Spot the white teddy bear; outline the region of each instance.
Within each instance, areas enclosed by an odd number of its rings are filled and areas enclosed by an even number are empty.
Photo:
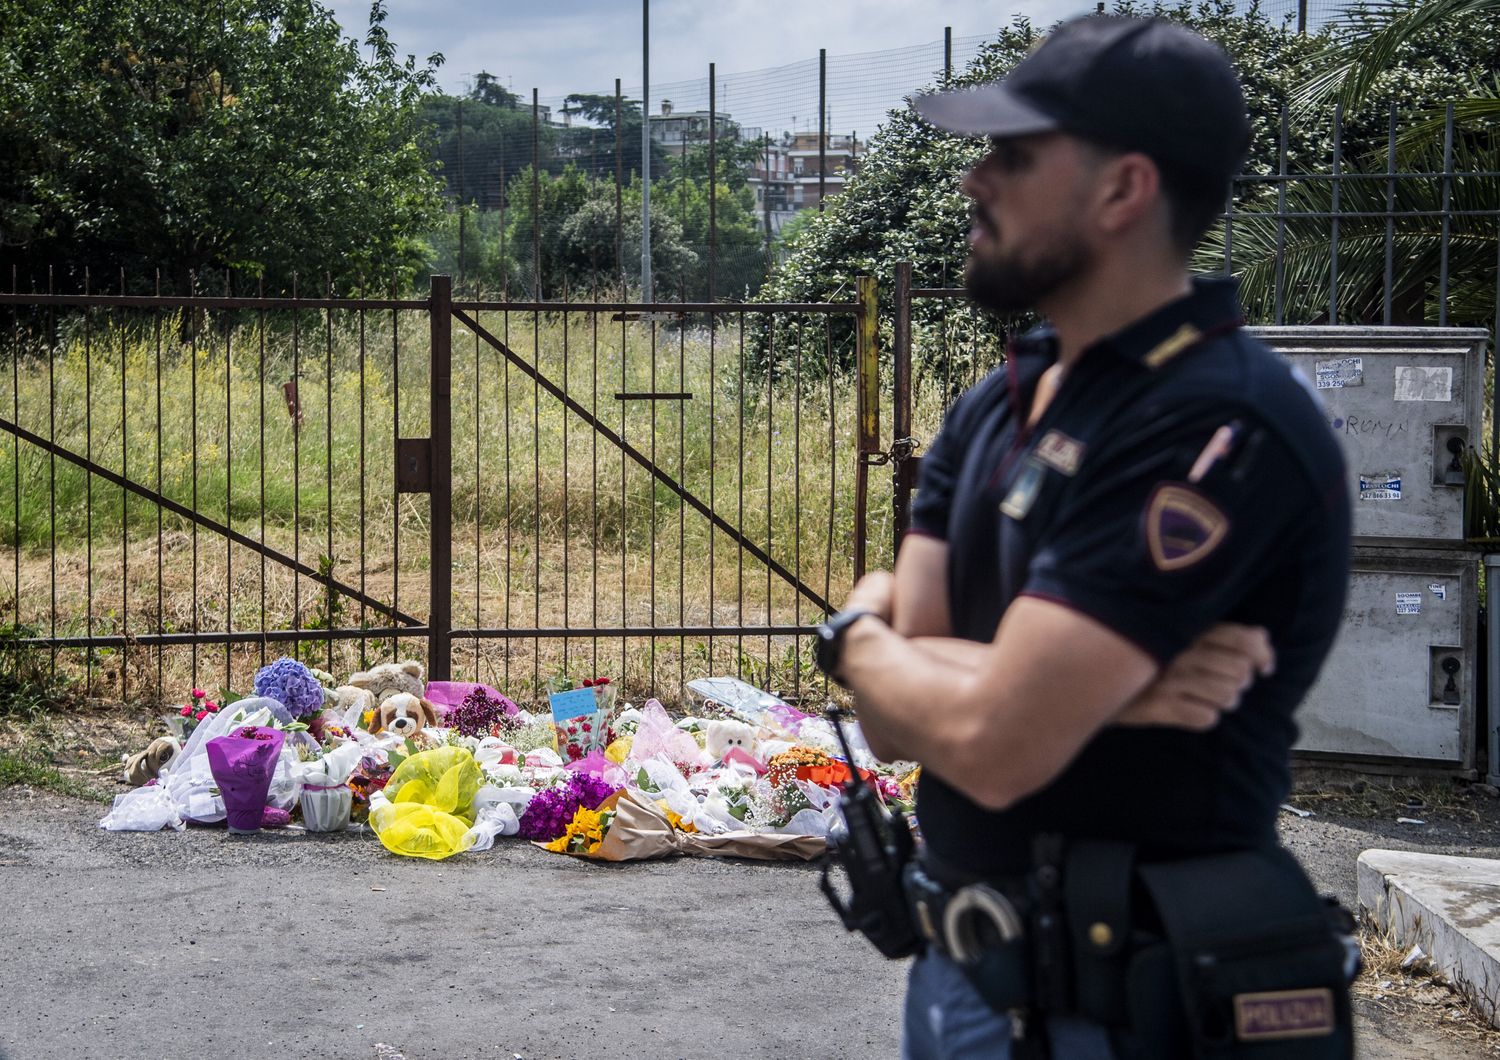
[[[733,748],[737,748],[754,757],[757,743],[755,729],[746,723],[732,720],[713,720],[708,723],[705,738],[706,749],[714,759],[722,761],[727,753]]]

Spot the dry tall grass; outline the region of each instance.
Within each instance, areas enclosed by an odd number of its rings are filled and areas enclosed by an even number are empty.
[[[744,635],[643,637],[518,635],[515,631],[633,627],[808,625],[822,615],[811,594],[839,603],[851,584],[854,552],[855,397],[851,380],[827,367],[851,359],[822,316],[789,317],[772,371],[758,370],[742,318],[680,326],[612,320],[608,314],[483,312],[479,323],[804,584],[800,593],[462,324],[453,324],[453,624],[513,632],[510,637],[454,641],[454,676],[482,679],[531,704],[550,674],[563,670],[622,676],[628,695],[675,698],[684,679],[727,671],[793,693],[824,688],[811,671],[808,638]],[[429,525],[426,496],[393,493],[395,438],[428,434],[428,323],[426,313],[281,312],[192,328],[167,315],[100,310],[71,318],[49,340],[15,327],[6,345],[15,398],[1,414],[43,437],[426,621]],[[0,536],[13,554],[0,565],[0,613],[22,636],[387,626],[390,620],[248,549],[23,442],[0,438]],[[179,701],[192,685],[245,690],[261,658],[293,647],[250,645],[58,651],[58,663],[100,695],[150,703]],[[381,659],[425,655],[425,639],[300,644],[300,656],[339,675]],[[872,469],[868,529],[871,567],[890,563],[890,474]],[[619,392],[690,392],[690,401],[617,400]],[[295,379],[303,420],[294,424],[281,389]],[[939,405],[925,401],[918,435],[931,439]]]

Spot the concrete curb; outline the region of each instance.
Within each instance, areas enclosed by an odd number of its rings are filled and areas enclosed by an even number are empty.
[[[1357,876],[1359,903],[1376,925],[1392,936],[1402,948],[1419,945],[1430,957],[1434,966],[1472,1003],[1478,1013],[1495,1026],[1500,1027],[1500,860],[1374,849],[1359,854]]]

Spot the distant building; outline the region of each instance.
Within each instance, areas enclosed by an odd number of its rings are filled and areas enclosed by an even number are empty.
[[[689,147],[708,145],[711,117],[715,130],[715,139],[732,140],[739,138],[739,126],[725,113],[712,114],[705,110],[683,112],[675,111],[671,100],[662,100],[660,113],[649,116],[651,137],[666,153],[679,158],[683,157]]]
[[[820,153],[817,132],[786,133],[768,145],[755,164],[748,182],[755,192],[757,208],[764,225],[774,237],[799,211],[818,208],[821,196],[836,195],[856,170],[863,145],[851,135],[829,135],[821,154],[823,164],[820,183]]]

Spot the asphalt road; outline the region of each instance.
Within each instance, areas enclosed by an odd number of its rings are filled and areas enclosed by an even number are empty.
[[[588,864],[503,839],[493,851],[430,864],[389,856],[370,835],[318,836],[284,832],[245,838],[214,830],[114,835],[96,829],[101,806],[13,787],[0,792],[0,881],[6,896],[8,953],[0,968],[0,1054],[12,1060],[218,1057],[407,1060],[420,1058],[673,1057],[896,1057],[905,964],[885,961],[834,923],[809,866],[688,859],[627,865]],[[1328,886],[1352,894],[1354,855],[1372,841],[1367,831],[1316,821],[1290,823],[1292,845]],[[1491,1055],[1373,1011],[1362,1012],[1362,1055],[1378,1059]],[[1439,835],[1434,848],[1463,848]]]

